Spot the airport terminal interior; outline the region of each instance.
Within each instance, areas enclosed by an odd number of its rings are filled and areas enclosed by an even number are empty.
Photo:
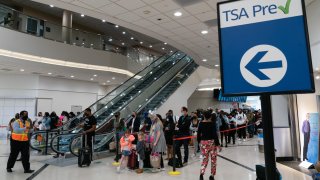
[[[320,0],[243,0],[235,1],[213,0],[0,0],[0,179],[8,180],[35,179],[84,180],[91,179],[104,180],[179,179],[194,180],[198,179],[221,180],[305,180],[320,179],[320,33],[319,29],[320,9]]]

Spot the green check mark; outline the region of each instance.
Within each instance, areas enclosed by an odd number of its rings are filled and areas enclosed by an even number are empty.
[[[290,7],[291,1],[292,0],[287,0],[285,7],[281,6],[277,7],[282,11],[283,11],[284,14],[289,14]]]

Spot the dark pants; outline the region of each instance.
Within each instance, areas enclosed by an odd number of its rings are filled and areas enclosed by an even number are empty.
[[[231,143],[231,137],[234,145],[235,143],[235,138],[236,130],[232,131],[231,130],[228,134],[228,143]]]
[[[14,166],[17,159],[19,153],[21,153],[21,155],[23,167],[25,171],[30,170],[30,165],[29,158],[30,160],[29,145],[29,141],[21,141],[11,140],[10,150],[11,150],[7,164],[7,169],[12,169]]]
[[[310,133],[304,133],[304,139],[303,154],[303,160],[307,160],[308,146],[310,139]]]
[[[185,139],[187,140],[180,140],[176,141],[176,153],[178,157],[178,162],[181,163],[182,163],[181,147],[183,144],[184,148],[184,162],[188,162],[189,151],[188,147],[189,149],[189,139]]]
[[[245,139],[246,137],[246,128],[243,126],[247,126],[245,124],[243,125],[238,125],[237,127],[242,129],[238,129],[238,135],[241,140],[241,138]],[[242,127],[244,128],[241,128]]]
[[[252,138],[254,134],[255,130],[253,129],[255,128],[254,124],[251,123],[248,127],[248,132],[250,136],[250,138]]]
[[[220,132],[221,140],[221,146],[223,146],[223,140],[225,137],[225,146],[227,146],[228,138],[228,132]]]

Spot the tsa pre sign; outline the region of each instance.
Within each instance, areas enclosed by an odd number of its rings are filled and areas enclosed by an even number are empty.
[[[300,0],[244,0],[240,1],[231,1],[218,3],[218,15],[220,52],[222,83],[223,95],[246,95],[266,93],[272,94],[301,93],[314,92],[314,84],[309,42],[305,13],[304,2]]]

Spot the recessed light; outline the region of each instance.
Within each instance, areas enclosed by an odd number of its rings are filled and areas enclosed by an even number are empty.
[[[124,46],[126,44],[124,43],[120,43]]]
[[[115,77],[112,77],[113,80],[115,80]]]
[[[53,6],[55,5],[50,5],[51,8],[55,7]]]
[[[26,71],[24,69],[20,69],[21,73],[22,72]]]
[[[167,45],[166,41],[165,43],[164,41],[164,45]]]
[[[207,59],[204,59],[201,61],[206,62],[207,62]]]
[[[52,75],[53,74],[49,72],[48,75]]]
[[[206,34],[208,34],[208,31],[207,30],[204,30],[200,32],[205,35]]]
[[[178,11],[174,13],[174,16],[178,17],[182,16],[182,13]]]
[[[217,64],[216,63],[215,67],[219,67],[221,65]]]
[[[133,40],[135,38],[131,37],[130,39]]]
[[[162,49],[163,50],[165,50],[164,46]]]
[[[122,34],[126,34],[125,30],[124,32],[123,30]]]
[[[97,74],[95,74],[92,76],[97,77]]]
[[[82,14],[81,13],[81,17],[84,17],[86,15]]]
[[[140,43],[141,44],[143,44],[142,40]]]
[[[74,78],[74,76],[72,75],[69,77]]]
[[[95,79],[91,78],[89,79],[92,81]]]
[[[110,83],[110,80],[108,80],[107,83]]]
[[[320,79],[320,76],[316,76],[316,79]]]
[[[174,51],[170,50],[171,53]]]
[[[107,21],[105,20],[104,18],[102,21],[103,23]]]
[[[106,85],[106,83],[103,83],[103,85]]]
[[[114,40],[111,38],[107,41],[112,42]]]
[[[116,25],[114,26],[117,28],[120,26]]]
[[[149,47],[152,48],[154,46],[150,45]]]

